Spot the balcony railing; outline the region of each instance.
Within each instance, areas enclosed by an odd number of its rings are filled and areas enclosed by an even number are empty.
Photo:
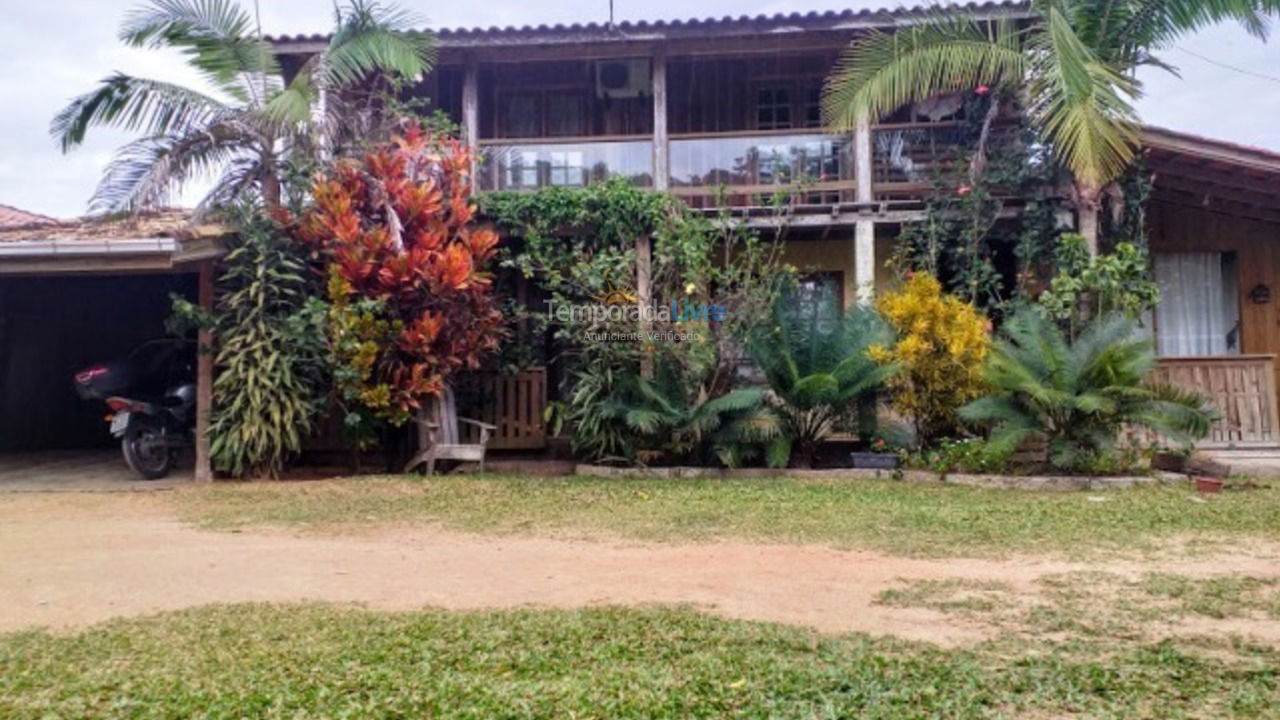
[[[959,123],[905,123],[875,126],[872,133],[872,173],[877,197],[918,196],[928,190],[937,174],[951,168],[958,158],[956,151],[962,130]]]
[[[714,203],[717,199],[731,205],[764,205],[770,197],[781,195],[792,201],[815,203],[849,202],[854,200],[854,169],[851,138],[812,132],[757,132],[746,133],[675,135],[670,141],[670,186],[675,193],[686,198],[695,207]]]
[[[480,190],[533,190],[546,187],[579,187],[620,175],[639,187],[651,187],[653,183],[653,144],[649,138],[614,137],[610,138],[539,139],[535,141],[513,141],[499,140],[481,141]]]
[[[833,135],[815,131],[784,130],[672,135],[669,141],[669,187],[694,207],[733,206],[766,206],[778,198],[790,204],[831,204],[856,202],[853,135]],[[480,190],[533,190],[546,187],[578,187],[619,175],[639,187],[654,187],[653,140],[645,135],[481,141]],[[963,129],[958,122],[900,123],[873,126],[871,139],[873,196],[876,200],[913,200],[927,195],[939,173],[946,173],[958,160],[957,146]]]

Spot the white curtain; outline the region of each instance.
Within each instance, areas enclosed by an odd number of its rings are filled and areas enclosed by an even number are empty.
[[[1155,276],[1160,289],[1160,298],[1155,317],[1158,354],[1162,356],[1212,356],[1239,352],[1239,343],[1234,341],[1238,319],[1234,270],[1225,260],[1222,253],[1159,253],[1154,256]]]

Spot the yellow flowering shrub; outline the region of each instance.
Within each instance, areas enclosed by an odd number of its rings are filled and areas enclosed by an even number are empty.
[[[982,368],[991,344],[991,325],[988,319],[973,306],[943,292],[937,279],[925,273],[917,273],[909,277],[902,290],[884,294],[878,302],[878,309],[897,332],[897,339],[892,346],[873,346],[868,353],[880,364],[896,364],[900,370],[887,381],[892,392],[894,409],[913,422],[921,443],[956,433],[958,408],[984,393]]]

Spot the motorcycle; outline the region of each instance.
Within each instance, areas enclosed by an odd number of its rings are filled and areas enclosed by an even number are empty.
[[[107,398],[106,403],[114,412],[110,420],[110,431],[113,437],[120,439],[123,456],[128,466],[145,479],[159,479],[168,475],[180,450],[192,445],[195,415],[195,385],[189,383],[172,388],[158,401],[146,401],[117,396]]]
[[[194,344],[177,340],[158,340],[142,344],[123,359],[85,369],[74,376],[76,390],[83,399],[104,400],[112,412],[106,416],[112,436],[119,439],[126,464],[144,479],[157,479],[168,476],[181,450],[193,444],[195,419]]]

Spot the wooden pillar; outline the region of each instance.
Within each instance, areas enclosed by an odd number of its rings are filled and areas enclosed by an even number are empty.
[[[858,117],[853,140],[854,144],[853,155],[855,166],[855,195],[857,203],[870,203],[874,202],[872,163],[873,159],[870,122],[867,114],[863,114]]]
[[[469,59],[466,66],[462,91],[462,124],[463,138],[472,151],[472,165],[471,170],[473,182],[478,182],[477,170],[479,158],[479,118],[478,63],[473,59]]]
[[[874,301],[875,287],[875,221],[869,214],[871,207],[860,210],[861,215],[855,224],[854,255],[854,274],[857,304],[869,304]],[[856,202],[869,205],[874,202],[872,167],[872,144],[869,117],[863,113],[858,119],[854,136],[855,188]]]
[[[642,313],[648,313],[647,309],[652,303],[651,276],[652,250],[652,242],[650,236],[645,235],[638,238],[636,242],[636,301]],[[653,364],[650,355],[646,354],[641,361],[641,373],[643,377],[650,379],[653,375]],[[640,326],[640,332],[647,334],[653,330],[652,323],[646,319],[647,315],[642,315]]]
[[[213,478],[209,449],[210,443],[208,434],[212,394],[213,371],[212,336],[207,330],[201,330],[198,339],[196,403],[195,453],[194,479],[198,482],[210,482]],[[200,307],[207,312],[213,311],[214,280],[214,265],[212,260],[200,264],[198,276],[198,302]]]
[[[854,256],[856,296],[858,304],[869,304],[874,301],[875,293],[875,221],[869,218],[859,218],[855,224]]]
[[[666,49],[660,46],[654,53],[652,64],[653,130],[653,159],[654,189],[665,190],[669,187],[669,143],[667,97],[667,66]]]

